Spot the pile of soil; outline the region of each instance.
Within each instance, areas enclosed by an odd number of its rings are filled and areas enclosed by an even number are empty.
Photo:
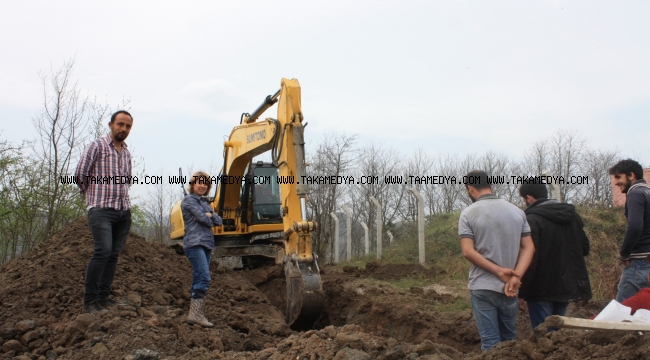
[[[110,313],[98,316],[82,314],[82,300],[85,269],[92,252],[92,239],[86,218],[80,218],[50,239],[40,244],[31,252],[2,266],[0,278],[0,335],[4,356],[28,354],[33,357],[78,359],[99,358],[120,358],[136,350],[146,348],[168,356],[180,356],[197,347],[212,351],[238,351],[259,350],[276,344],[291,333],[281,313],[251,284],[236,273],[219,274],[217,262],[212,263],[213,285],[206,299],[206,316],[217,324],[214,329],[205,329],[185,323],[190,300],[191,266],[186,258],[163,245],[146,242],[144,238],[130,233],[120,258],[113,286],[113,298],[124,305],[109,307]]]
[[[518,340],[503,343],[487,353],[480,353],[480,339],[470,310],[439,312],[440,306],[453,305],[463,295],[438,293],[429,286],[400,290],[383,282],[411,276],[432,282],[444,270],[413,265],[370,263],[364,268],[323,266],[321,277],[328,303],[313,330],[295,333],[285,323],[283,314],[286,291],[282,266],[243,271],[221,270],[216,260],[212,265],[213,283],[206,299],[206,315],[216,326],[210,329],[185,323],[189,302],[191,267],[187,259],[166,246],[146,242],[144,238],[130,234],[119,261],[112,297],[123,305],[111,307],[106,314],[95,316],[81,313],[85,268],[92,252],[92,240],[86,218],[80,218],[52,238],[42,243],[31,252],[0,267],[0,328],[1,358],[34,359],[306,359],[479,359],[644,358],[650,349],[650,340],[637,334],[561,330],[550,334],[532,332],[526,315],[522,312],[517,322]],[[587,317],[597,313],[603,304],[571,307],[568,315]]]

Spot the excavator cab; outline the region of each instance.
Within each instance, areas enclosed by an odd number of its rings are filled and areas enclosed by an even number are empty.
[[[251,224],[278,224],[283,223],[280,188],[278,182],[278,168],[269,163],[258,162],[251,167],[252,171],[251,182],[250,186],[252,191]]]
[[[283,224],[283,219],[280,187],[278,183],[278,168],[272,164],[259,161],[250,164],[246,174],[245,181],[242,182],[240,197],[242,219],[242,223],[249,225],[264,224]]]

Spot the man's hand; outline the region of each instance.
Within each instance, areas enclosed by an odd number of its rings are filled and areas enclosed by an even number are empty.
[[[517,295],[517,291],[521,285],[519,278],[516,274],[513,274],[507,282],[505,283],[504,290],[505,295],[509,297],[516,297]]]
[[[624,267],[628,267],[630,264],[629,260],[625,260],[627,261],[621,260],[619,258],[619,265],[623,265]]]
[[[512,269],[504,268],[500,268],[496,275],[497,275],[500,280],[505,283],[509,281],[513,276],[520,276]]]
[[[212,213],[211,212],[207,212],[205,213],[207,217],[211,218],[212,217]]]

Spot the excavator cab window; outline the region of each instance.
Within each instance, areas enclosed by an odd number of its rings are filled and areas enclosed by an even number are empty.
[[[253,190],[253,204],[252,223],[256,224],[275,223],[283,223],[282,215],[280,189],[277,179],[278,175],[278,169],[270,164],[262,164],[254,167],[252,180]]]

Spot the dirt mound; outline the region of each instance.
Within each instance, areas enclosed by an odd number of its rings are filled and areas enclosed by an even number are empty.
[[[26,353],[49,358],[62,355],[72,359],[103,358],[120,358],[137,349],[148,348],[169,355],[184,354],[194,347],[202,347],[208,350],[229,351],[259,350],[273,345],[291,333],[281,314],[262,293],[236,273],[218,274],[217,263],[213,263],[213,285],[206,299],[206,315],[217,325],[213,330],[185,324],[185,320],[189,305],[189,290],[191,282],[191,266],[187,260],[164,246],[147,242],[141,237],[130,233],[120,259],[113,287],[113,297],[124,305],[110,308],[109,313],[96,317],[86,314],[81,315],[85,268],[92,252],[92,240],[86,218],[80,218],[49,240],[42,243],[31,252],[2,266],[0,278],[0,303],[4,311],[0,315],[0,334],[4,353],[10,355]]]
[[[563,329],[559,331],[546,334],[539,334],[522,341],[510,341],[499,344],[490,351],[477,356],[474,360],[486,360],[545,359],[557,360],[568,359],[647,359],[650,351],[650,339],[637,333],[605,331],[598,331],[588,332]]]
[[[243,271],[220,270],[216,261],[212,265],[213,283],[206,299],[206,315],[216,326],[210,329],[186,325],[185,320],[189,305],[191,267],[187,259],[164,246],[147,242],[141,237],[130,234],[119,262],[112,297],[122,304],[99,316],[81,314],[85,269],[92,250],[92,240],[86,219],[82,218],[72,223],[51,239],[42,243],[31,252],[0,267],[0,343],[2,347],[0,358],[43,359],[385,359],[476,359],[643,358],[650,349],[650,340],[636,334],[614,334],[598,332],[561,331],[549,334],[533,334],[526,315],[521,313],[517,324],[518,340],[500,344],[491,352],[480,353],[480,339],[470,310],[441,310],[441,306],[454,306],[459,295],[436,292],[440,287],[426,286],[402,290],[382,282],[414,277],[433,281],[444,270],[413,265],[369,263],[365,268],[323,266],[321,276],[327,299],[326,307],[314,330],[300,333],[290,331],[282,314],[286,289],[282,265]],[[569,315],[587,317],[596,313],[604,304],[569,307]]]
[[[428,268],[418,264],[384,264],[377,262],[370,262],[366,264],[365,272],[369,278],[370,277],[380,280],[395,280],[405,278],[421,278],[432,279],[439,275],[447,273],[444,270],[436,266],[432,266]]]

